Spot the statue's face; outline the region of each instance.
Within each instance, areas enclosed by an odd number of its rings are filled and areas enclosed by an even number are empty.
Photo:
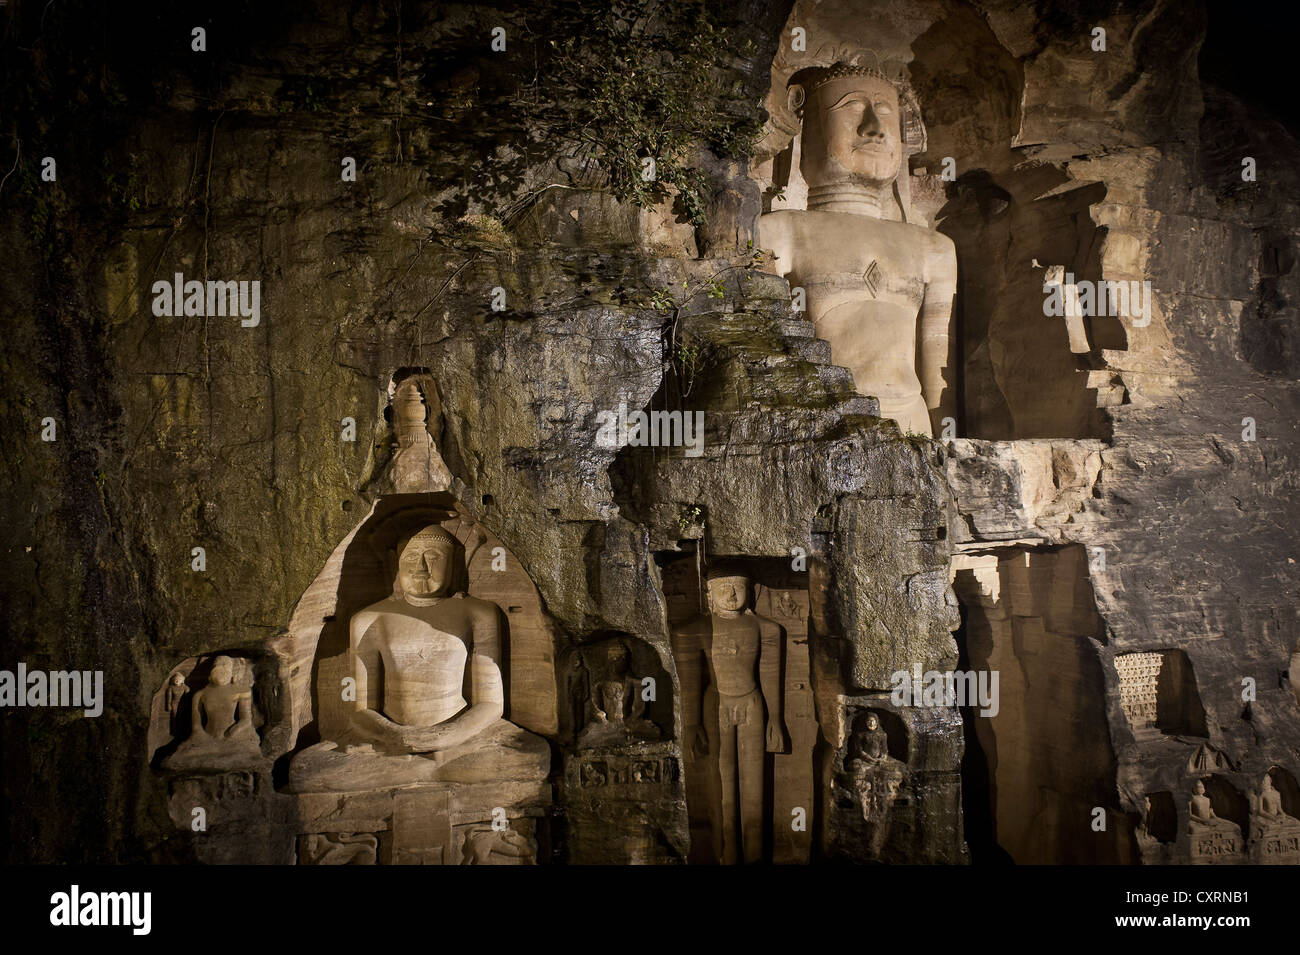
[[[440,596],[450,584],[451,572],[451,548],[444,543],[417,535],[408,543],[399,556],[398,569],[398,580],[403,594],[416,597]]]
[[[877,185],[891,182],[899,175],[903,154],[898,91],[888,81],[872,76],[848,76],[834,79],[815,89],[806,104],[800,169],[809,186],[854,182]]]
[[[877,729],[879,724],[878,719],[874,714],[869,714],[866,718],[866,726],[869,731],[873,731]]]
[[[1199,796],[1204,795],[1205,791],[1205,787],[1203,783],[1199,781],[1197,781],[1194,786],[1194,793]]]
[[[213,664],[210,677],[210,682],[217,685],[226,685],[230,683],[233,677],[233,661],[227,657],[218,657]]]
[[[730,612],[742,610],[746,605],[748,597],[748,579],[742,576],[715,577],[707,582],[711,607],[715,611]]]

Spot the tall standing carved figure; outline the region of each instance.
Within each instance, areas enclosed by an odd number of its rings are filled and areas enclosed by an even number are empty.
[[[895,420],[903,430],[932,436],[954,407],[949,333],[956,282],[955,247],[949,238],[908,220],[906,155],[924,148],[924,132],[919,111],[909,91],[877,70],[840,63],[805,69],[793,75],[788,86],[789,108],[802,122],[800,171],[808,186],[808,210],[775,211],[759,218],[759,245],[773,252],[775,270],[806,291],[808,312],[818,337],[829,342],[833,361],[852,370],[858,393],[879,398],[881,416]]]
[[[399,549],[395,594],[356,613],[350,621],[350,645],[356,700],[349,729],[338,738],[305,749],[292,759],[289,773],[291,790],[302,792],[362,790],[434,782],[479,782],[544,778],[549,769],[549,747],[544,740],[504,719],[503,638],[499,608],[492,603],[452,591],[457,539],[436,523],[412,535]]]
[[[784,752],[785,734],[782,717],[780,625],[749,610],[750,580],[744,575],[720,567],[710,573],[708,583],[710,614],[688,622],[674,633],[674,653],[680,668],[701,667],[709,685],[692,701],[700,706],[694,747],[697,756],[710,755],[716,759],[720,800],[712,813],[715,856],[724,864],[761,862],[763,842],[765,752]]]

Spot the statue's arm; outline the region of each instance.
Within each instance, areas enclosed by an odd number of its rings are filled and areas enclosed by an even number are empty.
[[[760,640],[759,665],[759,680],[767,711],[767,725],[765,733],[768,752],[785,752],[785,733],[783,719],[782,696],[780,626],[773,621],[757,617]]]
[[[926,288],[918,323],[917,369],[926,406],[930,412],[932,431],[937,435],[941,432],[943,417],[955,417],[956,402],[955,385],[955,365],[951,332],[953,303],[956,291],[957,268],[954,245],[946,236],[935,234],[936,247],[927,258]]]
[[[504,691],[501,667],[502,657],[502,640],[499,608],[486,601],[484,606],[473,608],[473,642],[471,648],[471,683],[470,706],[450,722],[452,728],[447,746],[457,745],[476,736],[504,715]]]
[[[701,756],[708,751],[707,732],[705,726],[704,701],[704,672],[706,665],[700,628],[708,618],[702,618],[685,623],[671,632],[672,656],[677,662],[678,679],[681,689],[683,714],[692,714],[685,719],[688,725],[693,724],[695,728],[694,748]]]
[[[381,658],[377,639],[367,633],[372,618],[363,612],[355,615],[350,622],[350,639],[353,677],[355,682],[355,701],[351,724],[364,737],[391,745],[400,742],[401,726],[382,715],[380,693]]]
[[[771,254],[763,260],[762,270],[786,278],[792,272],[792,256],[788,217],[778,215],[768,214],[759,217],[757,243],[759,248]]]
[[[206,731],[203,720],[204,713],[204,709],[202,701],[204,694],[203,690],[197,690],[192,697],[191,714],[191,736],[197,735]]]

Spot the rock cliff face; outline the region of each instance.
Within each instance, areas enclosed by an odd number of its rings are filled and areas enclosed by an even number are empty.
[[[929,136],[903,176],[914,210],[956,247],[954,421],[933,439],[901,432],[855,384],[756,246],[758,216],[799,195],[778,121],[748,156],[695,140],[679,147],[700,176],[696,222],[681,198],[616,201],[617,173],[547,138],[559,113],[527,84],[572,8],[424,4],[233,8],[206,22],[206,51],[192,50],[190,19],[167,4],[128,28],[91,5],[11,11],[3,83],[16,107],[0,241],[7,264],[3,366],[5,668],[104,671],[103,716],[57,707],[0,710],[5,861],[730,862],[728,750],[707,745],[709,667],[686,653],[718,570],[749,580],[746,603],[764,636],[783,725],[763,756],[759,859],[777,862],[1195,862],[1300,860],[1290,825],[1256,818],[1262,779],[1277,787],[1284,815],[1300,818],[1300,682],[1297,634],[1297,145],[1285,127],[1197,77],[1207,16],[1172,2],[1100,5],[1085,17],[1052,2],[841,2],[720,5],[716,20],[726,40],[705,114],[766,119],[797,27],[809,46],[876,45],[902,64]],[[294,791],[289,766],[303,749],[347,735],[356,613],[394,594],[395,556],[410,530],[434,522],[456,537],[457,591],[500,608],[505,717],[550,749],[546,778],[466,778],[337,794]],[[265,763],[182,772],[168,761],[187,735],[206,731],[193,699],[215,685],[215,657],[229,655]],[[182,281],[260,281],[259,314],[157,314],[155,284]],[[996,713],[974,701],[898,699],[897,673],[997,672]],[[1122,281],[1135,297],[1121,314],[1045,314],[1046,285],[1065,291]],[[428,473],[393,462],[424,401]],[[1198,779],[1217,815],[1240,830],[1200,826]]]

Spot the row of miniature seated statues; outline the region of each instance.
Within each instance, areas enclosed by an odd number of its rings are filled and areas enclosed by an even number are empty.
[[[291,755],[287,789],[295,793],[358,792],[434,783],[479,783],[546,779],[552,769],[549,741],[505,719],[504,634],[498,605],[453,589],[458,539],[441,525],[431,523],[399,542],[393,594],[356,612],[349,621],[349,662],[356,698],[345,730]],[[693,755],[711,755],[720,801],[715,834],[715,856],[722,862],[758,861],[768,814],[764,807],[765,755],[787,748],[783,721],[781,626],[751,609],[753,582],[736,564],[711,567],[707,582],[709,611],[675,628],[672,643],[677,666],[698,669],[706,683],[682,703],[692,708]],[[259,752],[248,660],[222,655],[213,659],[207,685],[190,693],[190,732],[160,764],[169,771],[269,768]],[[578,747],[612,746],[660,738],[662,729],[646,718],[636,680],[594,680],[576,738]],[[188,687],[178,673],[166,691],[173,732],[182,730],[181,701]],[[862,752],[863,759],[877,760],[884,750],[874,741]]]
[[[1251,798],[1250,841],[1262,856],[1276,856],[1290,862],[1300,862],[1300,820],[1285,811],[1282,798],[1273,781],[1271,774],[1266,773],[1262,778],[1259,790]],[[1204,782],[1198,779],[1194,783],[1188,806],[1188,833],[1191,839],[1192,858],[1208,858],[1241,855],[1247,848],[1240,825],[1217,814]]]

